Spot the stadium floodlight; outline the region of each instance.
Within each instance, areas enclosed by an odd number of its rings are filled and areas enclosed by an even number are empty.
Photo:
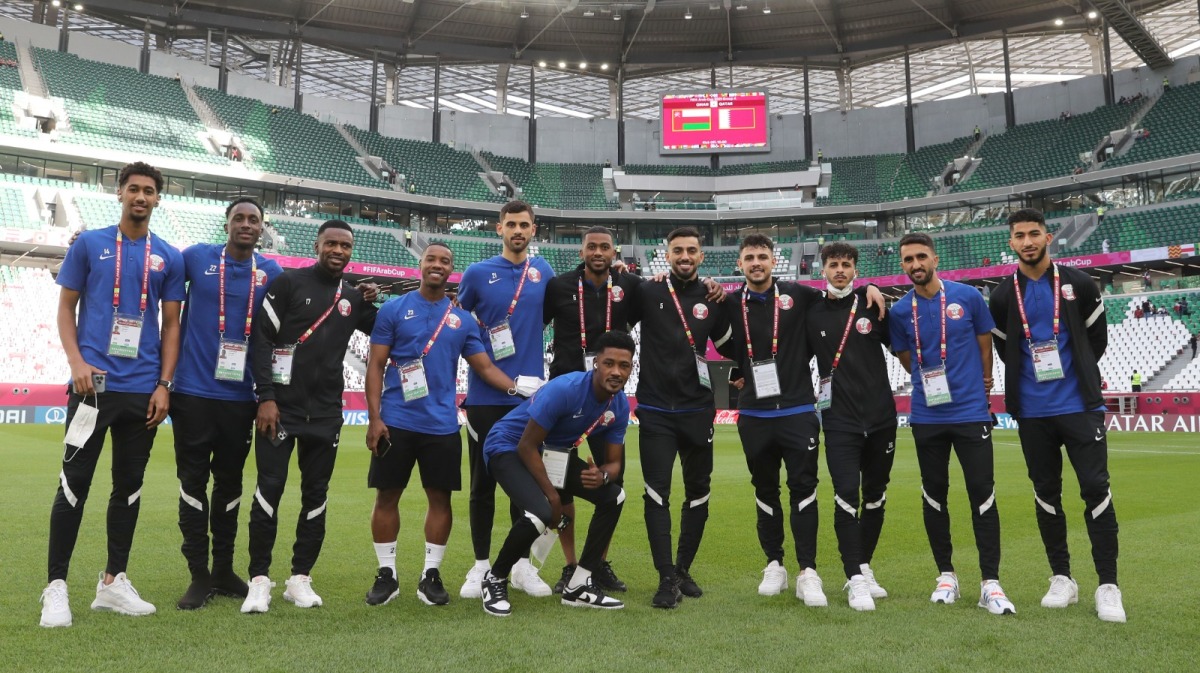
[[[615,11],[613,15],[613,20],[616,21],[620,21],[621,19],[621,15],[619,11]]]
[[[523,7],[520,17],[522,19],[527,19],[529,18],[529,14],[527,10],[527,8]]]
[[[741,2],[734,8],[738,11],[743,11],[748,9],[749,7],[745,2]]]
[[[538,62],[538,66],[544,69],[547,65],[546,61],[542,60]]]
[[[769,14],[772,12],[769,6],[770,5],[765,3],[764,5],[763,12],[765,14]]]
[[[583,17],[589,17],[587,18],[593,17],[595,16],[595,12],[590,9],[586,9],[582,14]]]
[[[1097,19],[1098,17],[1098,13],[1094,10],[1087,12],[1087,18],[1093,20]]]
[[[56,8],[61,7],[61,0],[52,0],[52,6]]]
[[[1054,21],[1054,25],[1056,26],[1060,26],[1064,25],[1064,20],[1060,18],[1056,18]]]
[[[607,71],[609,67],[610,66],[606,63],[602,63],[600,67],[601,71]]]
[[[686,20],[690,20],[694,17],[690,11],[690,7],[686,8],[685,13],[682,17]]]
[[[586,70],[588,66],[587,61],[582,61],[584,62],[580,62],[579,67],[582,70]]]
[[[73,5],[73,9],[77,12],[82,12],[84,8],[83,4],[79,3],[77,3]]]
[[[559,61],[557,66],[561,69],[565,69],[567,67],[567,63],[564,61]]]

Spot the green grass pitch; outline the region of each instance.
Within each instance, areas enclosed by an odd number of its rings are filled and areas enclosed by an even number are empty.
[[[403,594],[387,607],[368,608],[362,600],[376,569],[367,520],[374,495],[365,486],[367,458],[362,428],[346,428],[330,493],[327,541],[313,578],[326,606],[302,611],[281,599],[298,505],[297,469],[283,501],[273,580],[279,583],[268,615],[240,615],[235,599],[217,598],[200,612],[179,612],[173,606],[188,582],[176,521],[178,492],[169,427],[160,432],[148,471],[129,573],[141,594],[160,608],[157,616],[134,618],[89,611],[96,575],[105,560],[104,510],[110,485],[105,449],[71,569],[73,628],[52,630],[38,628],[38,596],[44,586],[48,512],[58,480],[61,427],[7,425],[0,430],[3,474],[0,490],[0,571],[0,671],[375,671],[392,670],[751,671],[819,669],[833,671],[1188,671],[1200,668],[1200,585],[1194,578],[1200,551],[1200,500],[1194,496],[1200,473],[1200,442],[1195,434],[1111,434],[1110,470],[1121,529],[1121,578],[1129,624],[1106,624],[1095,618],[1092,596],[1096,585],[1074,476],[1064,475],[1075,575],[1081,586],[1081,603],[1064,611],[1040,608],[1049,573],[1034,520],[1034,506],[1015,431],[996,431],[996,474],[1003,543],[1002,584],[1018,608],[1018,615],[998,618],[975,606],[978,569],[961,475],[954,465],[951,510],[963,599],[952,607],[928,603],[936,574],[921,523],[919,480],[911,436],[902,428],[888,501],[888,516],[873,567],[890,594],[873,613],[856,613],[846,605],[832,524],[832,495],[822,466],[818,565],[831,606],[808,609],[791,592],[767,599],[755,593],[764,561],[755,536],[754,500],[735,428],[718,427],[711,516],[693,574],[706,592],[702,599],[688,599],[674,612],[650,608],[657,577],[650,563],[643,518],[636,429],[629,430],[628,502],[610,554],[615,568],[630,586],[624,611],[577,610],[514,592],[514,614],[506,620],[486,616],[478,603],[456,597],[471,556],[465,492],[454,497],[457,520],[442,571],[453,601],[445,608],[424,607],[414,596],[423,552],[423,493],[415,486],[404,496],[398,559]],[[242,508],[237,568],[244,573],[247,507]],[[556,548],[542,576],[553,583],[563,559]],[[252,459],[245,480],[246,499],[254,490]],[[495,528],[493,554],[507,529]],[[789,550],[787,562],[793,581],[797,570]],[[589,504],[580,503],[581,518],[590,519]],[[675,505],[682,492],[676,469]]]

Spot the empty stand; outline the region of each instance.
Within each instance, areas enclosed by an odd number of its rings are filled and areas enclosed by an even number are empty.
[[[817,206],[834,206],[867,203],[881,203],[889,195],[896,173],[904,155],[900,154],[832,158],[825,161],[832,165],[831,182],[828,197],[817,197]]]
[[[0,309],[7,318],[0,322],[0,380],[7,383],[47,384],[70,381],[70,370],[58,336],[57,323],[58,289],[49,271],[37,268],[0,266]]]
[[[1125,154],[1106,162],[1105,167],[1114,167],[1200,152],[1200,126],[1196,122],[1196,114],[1200,107],[1200,83],[1170,88],[1165,92],[1142,119],[1139,126],[1151,132],[1149,138],[1136,140],[1134,146]]]
[[[483,169],[469,153],[453,149],[444,144],[391,137],[345,125],[345,129],[372,155],[382,157],[399,175],[404,175],[407,182],[415,187],[414,193],[439,197],[488,202],[502,202],[506,200],[491,192],[478,174]]]
[[[1125,214],[1107,215],[1104,220],[1072,254],[1099,254],[1103,248],[1103,242],[1108,239],[1110,251],[1138,249],[1200,242],[1200,202],[1166,207]]]

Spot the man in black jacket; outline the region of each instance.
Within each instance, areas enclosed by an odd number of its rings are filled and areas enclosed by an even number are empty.
[[[342,425],[343,357],[350,338],[356,329],[370,335],[378,309],[360,291],[343,280],[342,273],[351,256],[354,241],[351,227],[338,219],[321,224],[315,246],[318,262],[314,266],[288,271],[272,282],[254,324],[253,357],[255,389],[259,402],[255,451],[258,476],[249,529],[249,593],[241,609],[242,613],[267,612],[271,598],[269,572],[278,523],[277,510],[283,493],[292,449],[298,443],[298,463],[301,473],[301,503],[291,569],[284,598],[302,608],[322,605],[322,599],[312,590],[310,573],[324,542],[328,485],[332,474]]]
[[[1065,513],[1062,508],[1062,456],[1059,448],[1064,446],[1078,479],[1086,506],[1085,519],[1100,585],[1094,594],[1099,619],[1124,623],[1126,617],[1117,583],[1118,526],[1109,485],[1103,396],[1098,362],[1107,347],[1107,329],[1103,299],[1089,274],[1053,263],[1047,251],[1053,236],[1047,232],[1044,216],[1035,209],[1020,209],[1009,216],[1010,246],[1019,257],[1018,270],[1009,281],[1001,282],[991,296],[990,310],[995,324],[996,349],[1005,362],[1005,396],[1007,411],[1020,422],[1019,432],[1029,476],[1034,486],[1037,520],[1053,574],[1048,592],[1042,600],[1043,608],[1064,608],[1078,601],[1078,586],[1071,576]]]
[[[572,372],[593,370],[596,340],[610,330],[628,331],[630,299],[635,287],[644,281],[632,273],[620,273],[612,268],[616,255],[612,231],[599,226],[589,229],[584,234],[580,256],[583,261],[575,270],[550,279],[547,284],[543,307],[543,324],[553,324],[552,359],[549,370],[550,379]],[[577,561],[574,540],[574,505],[572,496],[565,492],[561,495],[564,512],[572,521],[559,535],[566,562],[561,577],[553,588],[553,593],[560,594],[574,573]],[[616,575],[607,559],[607,550],[605,559],[592,577],[603,590],[620,592],[628,588]],[[604,463],[605,441],[589,438],[588,445],[597,465]],[[623,464],[621,473],[613,476],[616,484],[623,484]]]
[[[734,332],[728,350],[745,377],[739,400],[738,430],[756,494],[758,538],[768,561],[758,590],[760,595],[776,595],[788,587],[788,574],[783,562],[784,512],[790,512],[790,524],[800,572],[796,581],[796,596],[812,608],[828,605],[816,567],[817,501],[819,425],[809,363],[812,358],[805,329],[806,313],[822,296],[821,291],[793,282],[777,282],[773,280],[774,244],[769,237],[752,233],[741,242],[737,266],[746,277],[746,283],[722,305]],[[790,503],[785,511],[780,502],[780,465],[786,469]],[[882,311],[882,295],[875,289],[860,291],[870,306]]]
[[[641,323],[641,368],[637,392],[641,465],[643,470],[645,517],[652,558],[661,580],[652,602],[654,608],[676,608],[682,596],[697,598],[703,593],[689,572],[700,544],[708,516],[713,455],[713,423],[715,412],[711,378],[705,356],[709,339],[720,350],[731,337],[729,323],[716,301],[711,299],[698,271],[704,257],[698,231],[684,226],[667,235],[667,258],[671,271],[665,282],[644,282],[632,294],[630,324]],[[674,561],[671,552],[670,490],[675,456],[679,455],[685,493],[681,511],[678,547]]]
[[[881,319],[852,291],[859,251],[849,243],[837,242],[825,245],[820,252],[827,288],[824,299],[813,304],[806,315],[808,341],[816,357],[820,379],[816,404],[824,430],[827,463],[835,494],[834,524],[846,577],[849,606],[860,611],[874,610],[874,599],[887,597],[887,592],[876,582],[870,564],[884,521],[886,493],[894,458],[897,422],[883,346],[891,345],[886,315]],[[860,481],[862,497],[860,514]]]

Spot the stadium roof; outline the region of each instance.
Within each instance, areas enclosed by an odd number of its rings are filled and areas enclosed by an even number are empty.
[[[282,82],[279,67],[290,59],[290,40],[299,35],[304,40],[302,90],[320,95],[358,101],[369,100],[372,56],[402,69],[394,102],[415,107],[433,107],[433,59],[441,59],[441,107],[466,112],[495,112],[499,87],[507,87],[506,113],[527,116],[530,69],[537,69],[537,116],[610,117],[612,86],[619,64],[624,64],[625,116],[654,118],[662,90],[708,88],[715,73],[718,86],[770,89],[774,113],[803,112],[803,68],[808,65],[812,111],[902,104],[904,100],[904,52],[910,52],[915,102],[1003,90],[1003,58],[999,36],[1008,32],[1014,88],[1099,73],[1103,23],[1117,7],[1132,12],[1109,23],[1114,68],[1126,68],[1200,51],[1197,3],[1185,0],[1009,1],[957,0],[648,0],[640,2],[589,2],[585,0],[275,0],[84,0],[82,12],[72,13],[71,28],[140,45],[147,24],[159,48],[200,60],[216,60],[218,50],[205,48],[212,31],[230,30],[232,67],[246,74]],[[29,20],[32,13],[28,1],[0,0],[0,14]]]

